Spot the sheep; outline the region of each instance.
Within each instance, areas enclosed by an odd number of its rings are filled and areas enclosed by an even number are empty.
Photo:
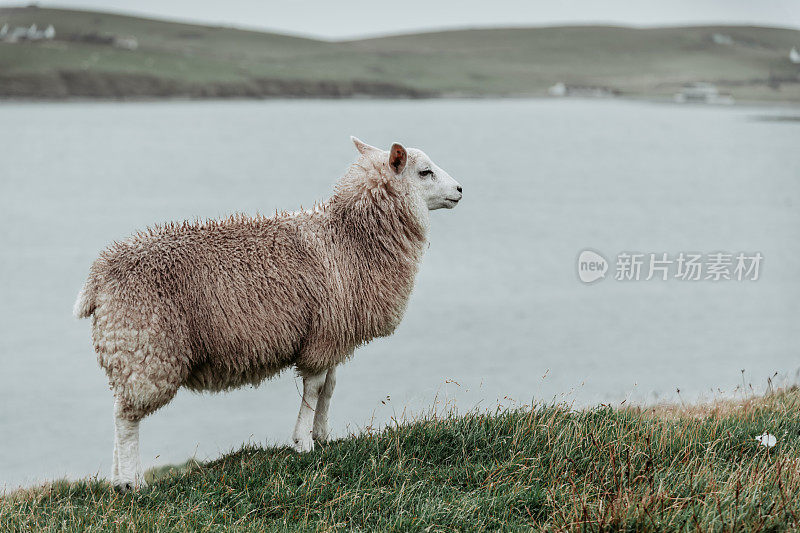
[[[455,207],[462,198],[462,187],[423,152],[394,143],[388,152],[351,137],[360,155],[336,184],[332,198],[307,211],[276,213],[274,217],[234,215],[221,220],[175,223],[152,227],[104,250],[91,266],[89,275],[75,302],[74,313],[78,318],[92,317],[92,340],[100,366],[105,370],[114,396],[115,433],[112,484],[123,492],[145,486],[139,454],[139,422],[171,401],[181,386],[192,391],[223,391],[246,385],[256,385],[292,366],[303,380],[302,401],[291,441],[298,452],[307,452],[328,438],[328,411],[336,380],[336,366],[346,361],[360,345],[393,332],[403,316],[427,241],[431,210]]]

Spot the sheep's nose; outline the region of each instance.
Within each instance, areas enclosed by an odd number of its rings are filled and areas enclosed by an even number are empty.
[[[459,193],[462,193],[462,186],[458,185],[456,188]]]

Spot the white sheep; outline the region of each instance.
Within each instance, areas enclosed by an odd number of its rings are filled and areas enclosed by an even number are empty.
[[[278,214],[272,218],[239,216],[197,223],[170,224],[140,233],[103,251],[93,266],[73,310],[78,318],[93,316],[92,336],[99,363],[106,370],[115,398],[115,434],[113,484],[124,491],[145,485],[138,450],[139,420],[171,401],[181,386],[194,391],[221,391],[249,384],[256,385],[293,365],[303,378],[303,396],[293,436],[294,447],[300,452],[312,451],[314,442],[328,438],[328,409],[335,382],[335,369],[360,345],[393,332],[401,320],[425,246],[429,225],[429,210],[454,207],[462,197],[461,186],[421,151],[394,144],[388,153],[352,138],[361,155],[336,185],[333,197],[313,210]]]

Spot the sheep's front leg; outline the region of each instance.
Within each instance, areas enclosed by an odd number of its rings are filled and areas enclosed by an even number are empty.
[[[312,429],[317,404],[325,383],[326,376],[326,372],[322,372],[318,374],[303,377],[303,396],[297,421],[293,434],[293,440],[294,448],[299,452],[308,452],[313,450]]]
[[[112,476],[112,482],[114,486],[123,491],[133,490],[146,486],[141,464],[139,450],[139,420],[131,420],[125,417],[118,400],[115,405],[115,439],[114,462]]]
[[[332,367],[327,372],[324,385],[320,394],[317,404],[313,425],[312,437],[314,441],[321,442],[327,441],[329,434],[328,413],[332,394],[336,384],[336,367]]]
[[[117,479],[119,476],[119,467],[118,450],[117,443],[116,428],[115,431],[114,448],[113,455],[112,479]]]

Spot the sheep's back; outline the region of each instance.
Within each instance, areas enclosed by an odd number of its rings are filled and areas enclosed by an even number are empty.
[[[99,289],[101,304],[95,312],[96,321],[127,331],[157,331],[169,341],[164,349],[182,351],[185,378],[196,388],[226,388],[246,382],[258,382],[291,363],[300,349],[313,312],[324,292],[324,275],[315,252],[303,243],[296,226],[284,219],[240,219],[221,222],[167,227],[140,235],[111,248],[99,258],[93,269]]]

